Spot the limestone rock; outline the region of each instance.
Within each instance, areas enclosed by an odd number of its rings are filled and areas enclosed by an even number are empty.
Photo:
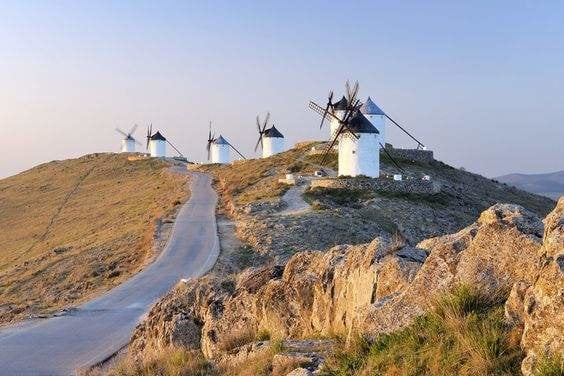
[[[312,376],[313,374],[312,372],[307,369],[303,368],[296,368],[296,369],[287,374],[287,376]]]
[[[525,292],[523,313],[524,329],[522,340],[522,346],[527,355],[522,365],[522,370],[525,375],[530,375],[534,369],[536,363],[543,355],[551,356],[558,355],[564,358],[564,198],[560,198],[557,207],[545,218],[545,227],[543,243],[539,259],[540,269],[538,277],[531,287]]]
[[[454,234],[428,239],[418,244],[418,248],[425,249],[429,254],[423,265],[408,287],[404,288],[402,292],[382,302],[365,308],[364,318],[358,325],[359,330],[374,334],[393,331],[410,324],[413,319],[427,311],[435,295],[443,293],[460,284],[476,286],[491,293],[510,290],[514,283],[522,281],[529,284],[533,283],[536,273],[535,265],[538,250],[541,245],[542,222],[537,217],[520,206],[497,204],[484,211],[477,222]]]

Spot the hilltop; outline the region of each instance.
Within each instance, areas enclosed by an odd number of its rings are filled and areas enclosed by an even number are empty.
[[[261,254],[272,256],[282,262],[294,253],[302,250],[321,249],[341,244],[360,244],[369,242],[376,236],[383,233],[398,235],[413,245],[426,238],[454,232],[472,223],[483,210],[498,202],[519,204],[543,217],[556,205],[553,200],[532,194],[470,172],[457,169],[437,160],[422,161],[396,157],[395,159],[403,169],[403,175],[419,181],[423,175],[429,175],[432,183],[441,186],[439,193],[405,193],[361,188],[356,189],[308,188],[308,178],[313,172],[322,168],[331,173],[336,167],[336,154],[331,154],[322,167],[320,155],[311,152],[312,148],[319,150],[324,146],[315,142],[304,142],[289,150],[269,158],[240,161],[227,165],[202,165],[200,169],[213,174],[216,179],[216,187],[221,197],[221,212],[235,221],[239,237]],[[296,196],[308,202],[307,209],[294,215],[285,215],[290,201],[295,201]],[[383,152],[381,158],[382,175],[401,172]],[[303,183],[292,187],[278,181],[288,173],[305,176]]]
[[[71,306],[122,282],[153,259],[166,236],[177,208],[187,199],[186,175],[172,172],[170,163],[160,160],[137,157],[130,159],[125,154],[93,154],[74,159],[47,163],[0,181],[0,228],[7,229],[0,239],[0,324],[19,318],[52,313],[59,309]]]
[[[564,171],[558,171],[558,172],[539,174],[518,174],[518,173],[501,176],[495,179],[500,181],[519,188],[526,191],[556,199],[564,194]]]

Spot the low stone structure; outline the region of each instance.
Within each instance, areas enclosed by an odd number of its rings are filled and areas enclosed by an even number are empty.
[[[366,189],[378,191],[382,191],[396,193],[419,194],[435,194],[440,192],[441,188],[439,183],[431,180],[415,179],[416,178],[398,181],[384,177],[378,178],[335,178],[317,179],[311,181],[311,188],[316,188],[355,189]]]
[[[395,159],[400,159],[413,161],[423,163],[429,163],[434,160],[433,151],[431,150],[412,149],[408,149],[394,148],[391,144],[386,144],[386,151]]]

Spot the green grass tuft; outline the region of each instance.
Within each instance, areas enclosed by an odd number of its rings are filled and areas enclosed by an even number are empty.
[[[561,356],[556,355],[552,356],[545,356],[540,359],[537,363],[534,370],[533,375],[538,376],[564,376],[564,358]]]
[[[487,297],[466,286],[461,286],[437,301],[431,312],[418,318],[407,328],[388,334],[381,335],[373,341],[360,338],[347,347],[336,352],[327,362],[324,371],[325,375],[387,374],[398,375],[455,375],[464,374],[495,375],[518,374],[523,355],[518,342],[513,340],[512,329],[505,324],[502,300],[498,297]]]

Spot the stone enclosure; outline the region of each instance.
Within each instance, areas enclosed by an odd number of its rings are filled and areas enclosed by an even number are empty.
[[[378,178],[332,178],[316,179],[311,181],[311,188],[315,188],[352,189],[367,189],[377,191],[382,191],[394,193],[419,194],[435,194],[440,192],[441,188],[440,183],[429,180],[415,179],[415,178],[406,180],[396,181],[390,178],[384,177]]]

